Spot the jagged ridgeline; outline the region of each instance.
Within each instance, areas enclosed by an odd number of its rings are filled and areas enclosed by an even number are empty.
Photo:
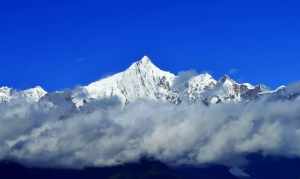
[[[274,90],[269,90],[262,85],[253,85],[249,83],[238,83],[225,74],[221,79],[215,80],[209,73],[198,74],[186,80],[182,80],[180,76],[160,69],[155,65],[151,61],[146,55],[143,58],[133,64],[124,71],[91,83],[86,86],[82,86],[72,90],[64,91],[59,91],[48,93],[40,86],[22,91],[18,91],[12,88],[4,87],[0,87],[0,103],[8,103],[16,99],[21,99],[30,102],[35,103],[43,100],[50,101],[55,104],[63,102],[68,103],[78,109],[87,103],[112,97],[116,98],[124,105],[140,99],[149,100],[156,100],[168,102],[174,104],[189,103],[187,104],[200,103],[208,104],[227,103],[236,103],[254,100],[263,96],[282,96],[290,98],[294,94],[287,94],[286,87],[282,86]]]

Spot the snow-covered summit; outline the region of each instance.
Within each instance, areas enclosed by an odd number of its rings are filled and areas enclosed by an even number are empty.
[[[32,88],[22,91],[19,92],[19,95],[24,98],[30,101],[38,102],[43,96],[47,94],[47,93],[41,86],[37,86],[33,88]]]
[[[12,100],[17,99],[21,99],[25,100],[29,102],[38,102],[47,92],[40,86],[36,86],[36,87],[28,89],[22,91],[18,91],[14,89],[7,87],[0,87],[0,103],[6,103],[11,101]]]
[[[239,83],[226,75],[218,80],[214,79],[210,74],[204,73],[196,75],[184,80],[180,80],[181,76],[162,70],[155,65],[148,56],[144,56],[139,60],[131,64],[128,68],[123,71],[80,87],[67,91],[48,93],[39,86],[23,91],[19,91],[6,87],[0,87],[0,102],[8,102],[13,99],[22,98],[32,102],[38,102],[42,98],[49,101],[56,105],[63,101],[65,103],[72,103],[69,105],[79,108],[87,103],[103,99],[116,98],[124,105],[137,100],[159,100],[175,104],[186,103],[199,103],[211,104],[223,102],[227,103],[253,100],[265,95],[276,93],[283,90],[268,91],[261,85],[255,86],[249,83]],[[185,83],[179,85],[177,83]]]
[[[2,87],[0,87],[0,103],[7,102],[11,99],[11,97],[13,89],[6,86]]]
[[[240,84],[235,81],[226,75],[219,80],[215,80],[210,74],[206,73],[199,74],[191,78],[183,85],[183,89],[179,89],[173,85],[178,78],[175,74],[162,70],[152,63],[149,57],[145,56],[138,61],[132,64],[124,71],[97,81],[82,87],[79,90],[75,90],[72,96],[73,102],[79,107],[92,100],[96,100],[100,99],[109,98],[114,96],[119,98],[122,103],[125,104],[139,99],[156,100],[161,100],[170,102],[176,104],[183,102],[193,103],[195,102],[216,103],[224,101],[225,102],[238,102],[242,100],[244,93],[255,88],[254,86],[248,83]],[[254,92],[250,94],[255,96]]]
[[[81,106],[86,101],[93,99],[97,99],[108,98],[114,96],[119,97],[122,103],[126,104],[131,101],[145,98],[149,99],[166,98],[169,93],[172,83],[175,77],[175,75],[169,72],[161,70],[152,63],[150,59],[146,56],[134,63],[128,68],[124,71],[97,81],[90,84],[81,88],[83,89],[78,91],[73,95],[73,100],[76,106]]]

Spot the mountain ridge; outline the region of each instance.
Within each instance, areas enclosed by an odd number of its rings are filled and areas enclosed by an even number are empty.
[[[218,80],[214,79],[210,74],[204,73],[191,76],[186,79],[180,75],[176,75],[170,72],[162,70],[155,65],[148,56],[144,56],[139,60],[133,63],[125,70],[105,78],[97,80],[85,86],[80,86],[79,88],[73,89],[67,92],[63,91],[52,92],[51,95],[39,86],[29,89],[21,91],[6,87],[0,87],[0,103],[6,103],[12,100],[21,98],[31,102],[37,102],[50,95],[52,99],[55,94],[60,95],[65,92],[64,97],[69,99],[78,108],[89,102],[113,97],[117,97],[123,105],[125,105],[131,102],[142,99],[151,100],[159,100],[169,102],[174,104],[187,103],[189,104],[194,103],[214,104],[219,103],[233,103],[251,100],[258,98],[260,96],[271,95],[280,91],[284,90],[285,86],[282,86],[274,90],[268,90],[263,87],[263,85],[253,85],[249,83],[239,83],[232,79],[227,75],[225,75]]]

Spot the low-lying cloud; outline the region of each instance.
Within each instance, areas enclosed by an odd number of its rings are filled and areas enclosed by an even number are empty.
[[[75,111],[71,113],[69,107],[59,106],[52,106],[45,102],[31,104],[24,101],[14,101],[10,103],[0,105],[0,159],[6,159],[15,160],[24,164],[32,166],[57,167],[71,167],[78,168],[88,166],[108,166],[137,161],[142,157],[149,156],[172,165],[190,164],[194,165],[213,164],[223,164],[236,166],[245,164],[244,155],[260,152],[264,155],[277,155],[291,157],[300,157],[300,100],[272,101],[263,99],[255,102],[232,104],[221,104],[206,106],[201,104],[187,105],[174,105],[162,102],[146,101],[139,101],[131,103],[124,108],[117,104],[115,99],[106,99],[88,104],[81,112]]]

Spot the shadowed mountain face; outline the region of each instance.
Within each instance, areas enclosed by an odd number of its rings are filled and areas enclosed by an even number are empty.
[[[300,159],[295,159],[272,157],[264,157],[256,154],[247,157],[249,161],[248,165],[243,168],[243,171],[247,173],[248,177],[235,176],[227,167],[218,165],[204,166],[192,166],[172,167],[168,166],[161,162],[152,160],[144,159],[137,163],[130,163],[118,166],[98,168],[86,168],[81,170],[69,169],[32,168],[23,166],[16,163],[6,161],[0,164],[0,178],[33,179],[63,179],[67,178],[78,179],[235,179],[242,178],[265,179],[300,179],[300,173],[299,169],[300,163]]]

